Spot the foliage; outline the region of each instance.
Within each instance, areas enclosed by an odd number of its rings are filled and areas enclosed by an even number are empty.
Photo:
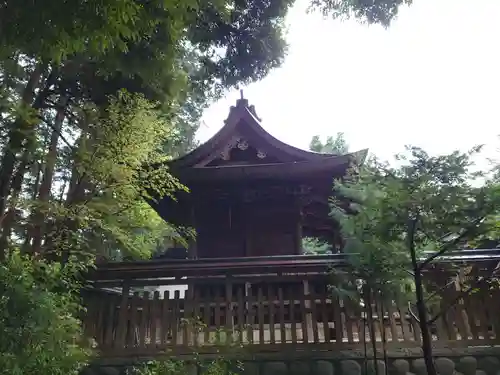
[[[312,151],[320,153],[343,155],[349,153],[349,148],[342,132],[338,132],[335,137],[329,136],[326,139],[325,143],[323,143],[318,135],[313,136],[310,142],[309,149]],[[302,247],[304,254],[326,254],[332,252],[332,246],[331,246],[323,240],[316,238],[307,237],[302,239]]]
[[[213,338],[207,344],[216,349],[214,355],[210,360],[200,360],[198,353],[193,353],[191,360],[182,360],[171,357],[147,362],[141,365],[129,369],[128,373],[131,375],[172,375],[195,374],[199,373],[206,375],[237,375],[243,372],[243,363],[238,360],[229,359],[232,349],[241,349],[244,345],[238,342],[238,338],[235,337],[235,332],[224,327],[218,327]],[[196,335],[204,331],[208,327],[195,316],[193,319],[183,319],[181,326],[184,329],[187,325]]]
[[[383,26],[388,27],[397,16],[399,8],[404,5],[411,5],[414,0],[312,0],[310,9],[314,10],[318,10],[326,16],[330,16],[336,19],[349,19],[354,18],[370,24],[380,24]]]
[[[14,252],[0,266],[0,285],[1,290],[0,307],[1,312],[0,325],[2,336],[0,343],[0,366],[3,374],[77,374],[89,358],[91,353],[89,344],[82,338],[80,321],[76,318],[81,312],[78,295],[79,284],[76,277],[82,267],[81,263],[69,262],[65,268],[58,264],[50,263],[20,255],[18,252]]]
[[[372,289],[386,291],[401,291],[402,284],[411,275],[418,318],[422,332],[422,346],[429,374],[435,374],[432,361],[432,350],[430,344],[429,325],[433,318],[429,317],[425,304],[425,285],[422,274],[429,264],[449,251],[465,247],[469,242],[490,231],[492,222],[488,219],[495,215],[500,196],[498,186],[488,181],[480,186],[474,185],[475,180],[483,174],[472,171],[471,157],[480,151],[479,146],[467,153],[454,152],[443,156],[431,156],[421,149],[408,146],[407,153],[396,156],[399,166],[391,166],[372,160],[357,176],[353,176],[343,183],[336,184],[336,194],[345,198],[332,201],[332,215],[340,222],[345,241],[344,253],[348,254],[351,267],[356,270],[355,274],[361,276]]]
[[[242,372],[242,366],[240,362],[233,363],[233,362],[220,356],[209,361],[203,362],[198,360],[192,361],[185,361],[173,359],[157,360],[149,362],[139,367],[134,368],[128,372],[131,375],[182,375],[191,373],[196,374],[196,367],[200,368],[202,374],[207,375],[236,375]]]
[[[75,373],[86,358],[86,343],[81,341],[77,317],[80,313],[76,291],[80,285],[72,280],[73,259],[104,258],[147,257],[177,231],[156,215],[144,200],[158,194],[167,195],[184,188],[162,163],[191,149],[203,109],[227,88],[261,78],[283,61],[285,50],[283,19],[292,0],[197,1],[125,0],[53,1],[49,3],[7,0],[0,5],[0,240],[4,340],[2,346],[1,368],[7,373]],[[17,251],[34,257],[21,258]]]
[[[303,254],[326,254],[331,252],[331,246],[317,238],[305,237],[302,241]]]
[[[318,135],[313,136],[310,143],[309,148],[312,152],[313,151],[320,153],[338,154],[339,155],[347,154],[349,151],[349,147],[344,137],[344,133],[338,132],[335,137],[329,136],[326,139],[325,143],[322,143]]]
[[[48,7],[28,2],[9,2],[0,7],[0,19],[12,18],[18,22],[2,22],[2,47],[0,55],[0,91],[2,115],[0,130],[0,249],[4,252],[19,245],[25,253],[46,253],[91,252],[108,258],[147,257],[175,230],[158,218],[142,199],[158,194],[167,195],[183,187],[163,168],[149,168],[191,150],[194,145],[194,137],[203,109],[226,88],[259,79],[282,62],[285,51],[283,19],[292,1],[247,0],[234,3],[223,1],[208,3],[194,1],[166,3],[158,0],[148,2],[107,0],[103,2],[68,3]],[[77,7],[79,13],[69,22],[62,12],[65,7]],[[37,26],[50,22],[51,28]],[[40,15],[35,21],[31,14]]]

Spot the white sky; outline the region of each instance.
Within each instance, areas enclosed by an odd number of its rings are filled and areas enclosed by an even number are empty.
[[[492,145],[487,153],[491,156],[497,146],[500,118],[499,92],[500,86],[500,49],[497,44],[500,34],[500,0],[414,0],[414,5],[401,9],[399,17],[390,28],[362,25],[355,21],[343,22],[324,19],[320,14],[306,14],[307,0],[299,0],[288,16],[290,49],[284,64],[263,80],[244,88],[244,96],[255,106],[266,130],[279,139],[294,146],[307,149],[311,137],[316,134],[323,136],[344,132],[352,151],[366,148],[385,160],[402,150],[405,144],[420,146],[432,153],[444,153],[458,148],[465,150],[476,144],[486,143]],[[231,105],[239,98],[239,92],[233,91],[206,111],[197,139],[205,141],[220,129]]]

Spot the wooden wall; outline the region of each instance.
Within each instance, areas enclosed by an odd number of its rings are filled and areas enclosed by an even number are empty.
[[[298,206],[291,202],[287,205],[267,203],[267,205],[246,203],[240,203],[214,204],[205,206],[203,210],[199,210],[196,217],[197,241],[197,258],[206,258],[235,257],[255,256],[286,255],[299,254],[301,248],[300,237],[300,218]]]

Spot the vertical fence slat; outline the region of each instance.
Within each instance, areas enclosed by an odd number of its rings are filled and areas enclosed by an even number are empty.
[[[185,292],[184,299],[180,300],[180,302],[183,308],[183,313],[181,317],[180,326],[182,334],[182,345],[189,345],[192,331],[192,326],[194,323],[192,317],[193,300],[194,296],[194,291],[192,283],[191,283]]]
[[[446,328],[445,321],[445,315],[447,314],[440,314],[442,315],[438,318],[436,320],[437,340],[440,341],[447,341],[449,340],[449,336]]]
[[[249,344],[253,344],[254,342],[253,332],[254,330],[254,310],[253,301],[252,286],[247,284],[246,286],[245,284],[245,295],[247,310],[247,317],[246,321],[247,327],[247,340]]]
[[[280,336],[280,343],[283,344],[287,342],[286,337],[285,316],[285,310],[284,295],[282,286],[278,286],[278,290],[279,314]]]
[[[276,299],[275,292],[274,288],[272,284],[268,284],[267,294],[268,298],[269,308],[269,320],[270,340],[270,344],[274,344],[276,343],[275,332],[275,318],[276,314],[275,307],[275,301]]]
[[[308,343],[309,339],[308,331],[309,327],[309,319],[310,315],[307,308],[307,304],[306,299],[309,300],[308,285],[307,281],[304,281],[301,286],[303,286],[298,290],[300,291],[299,300],[300,306],[299,304],[301,320],[300,318],[302,334],[302,343]]]
[[[233,290],[233,284],[230,278],[227,278],[225,285],[225,318],[226,336],[228,339],[228,344],[231,344],[233,341],[233,304],[232,300]]]
[[[318,343],[320,342],[319,338],[318,325],[317,299],[316,291],[315,290],[313,286],[309,291],[310,299],[310,307],[312,319],[312,325],[313,341],[314,343]]]
[[[129,323],[129,327],[126,340],[127,342],[126,347],[134,347],[136,344],[137,321],[137,316],[138,316],[137,312],[138,306],[139,292],[135,291],[133,294],[131,301],[130,308]]]
[[[450,293],[450,288],[446,288],[442,296],[442,308],[446,310],[443,316],[443,324],[446,331],[446,336],[452,341],[457,341],[457,334],[455,328],[455,316],[453,307],[451,304],[452,302],[449,297]]]
[[[175,345],[174,346],[179,344],[179,338],[180,318],[181,320],[180,311],[180,291],[175,289],[174,293],[174,297],[172,301],[172,345]]]
[[[325,291],[322,290],[322,292],[319,297],[320,297],[320,313],[323,325],[323,332],[324,342],[328,344],[331,340],[330,336],[329,317],[328,313],[327,294],[327,290]]]
[[[495,289],[490,289],[488,297],[489,299],[487,303],[489,314],[489,320],[492,325],[495,340],[500,340],[500,314],[497,312],[500,311],[500,294],[497,288],[493,288]]]
[[[128,321],[128,310],[130,295],[129,297],[129,292],[130,288],[127,282],[122,289],[122,293],[119,314],[116,335],[116,341],[115,339],[116,346],[121,348],[125,347]]]
[[[141,315],[138,340],[141,347],[146,347],[146,342],[148,325],[149,313],[149,292],[145,291],[142,295],[140,302],[141,308]]]
[[[448,333],[448,337],[449,337],[451,341],[457,341],[457,331],[455,325],[456,320],[456,316],[454,306],[450,306],[446,314],[446,328]]]
[[[238,285],[237,288],[237,305],[238,327],[238,331],[239,343],[242,344],[244,343],[245,325],[245,311],[244,292],[245,288],[244,284],[242,285]]]
[[[476,319],[475,308],[471,303],[471,299],[469,298],[463,298],[465,309],[462,311],[465,313],[466,317],[466,323],[468,326],[470,330],[470,332],[472,336],[472,340],[478,340],[479,338],[479,332],[476,323]]]
[[[201,309],[200,292],[198,288],[193,285],[193,313],[192,317],[193,339],[193,346],[199,346],[199,339],[201,319]]]
[[[106,310],[106,303],[103,304],[101,299],[96,306],[98,310],[98,311],[96,319],[96,330],[93,337],[94,337],[100,346],[103,342],[104,344],[105,336],[105,327],[104,323],[107,311]],[[105,299],[109,301],[109,298]]]
[[[461,341],[465,341],[469,340],[469,334],[470,332],[468,328],[468,324],[465,318],[466,316],[463,309],[463,304],[459,301],[458,300],[454,308],[455,312],[455,317],[457,326],[459,333]]]
[[[482,334],[483,340],[490,340],[490,333],[487,314],[487,301],[485,301],[484,297],[487,292],[487,288],[485,291],[481,290],[476,293],[472,294],[474,300],[478,302],[473,304],[478,307],[476,309],[477,315],[478,320],[479,318],[479,330]]]
[[[203,316],[204,314],[203,320],[205,324],[203,338],[203,343],[204,345],[208,345],[210,341],[210,334],[212,323],[212,316],[214,316],[214,314],[212,314],[212,309],[210,296],[206,294],[206,290],[205,293],[202,298],[203,298]]]
[[[98,332],[97,328],[98,322],[98,312],[100,311],[99,307],[97,303],[97,298],[93,296],[87,296],[84,300],[83,307],[86,309],[82,312],[81,319],[82,325],[85,332],[88,336],[92,337],[96,337],[97,332]]]
[[[399,342],[399,337],[397,329],[396,318],[396,312],[394,306],[394,298],[391,294],[390,298],[391,297],[387,303],[387,309],[390,327],[391,337],[391,342]]]
[[[214,312],[214,319],[215,327],[216,333],[215,331],[216,336],[215,337],[216,343],[220,343],[222,339],[221,330],[220,331],[221,325],[222,315],[221,310],[223,301],[222,292],[219,287],[220,287],[220,285],[216,285],[215,290],[215,295],[214,302],[215,300]]]
[[[257,298],[258,320],[258,330],[259,344],[264,344],[265,342],[264,319],[265,319],[264,304],[264,299],[263,290],[261,285],[258,286],[257,294]]]
[[[332,296],[331,298],[332,302],[332,306],[331,307],[333,310],[335,329],[335,340],[337,344],[342,344],[343,340],[343,332],[344,328],[342,324],[341,305],[340,306],[341,301],[339,297],[337,296]]]
[[[293,288],[288,287],[287,290],[287,295],[289,296],[288,301],[289,299],[289,309],[291,324],[291,339],[293,344],[297,343],[297,322],[295,303],[295,297]]]
[[[170,299],[169,301],[170,294],[168,290],[165,290],[163,294],[162,306],[161,311],[161,342],[162,346],[166,347],[169,341],[170,332],[171,326],[171,314],[169,313],[170,303]]]
[[[116,303],[117,299],[111,296],[108,301],[104,303],[107,304],[107,315],[105,327],[104,342],[104,346],[112,346],[113,342],[114,334],[115,319],[116,309]]]
[[[353,310],[351,302],[346,299],[343,301],[344,303],[343,313],[344,317],[344,323],[346,330],[347,341],[350,343],[354,343],[353,327],[353,323],[351,318],[351,314]]]
[[[397,310],[399,314],[401,330],[402,330],[403,342],[408,342],[412,341],[411,338],[411,333],[409,328],[409,324],[412,324],[408,322],[407,317],[408,316],[410,320],[413,320],[412,316],[409,311],[409,307],[400,301],[397,301]]]
[[[157,330],[159,314],[158,312],[159,302],[159,291],[154,291],[152,300],[150,300],[150,320],[151,324],[150,335],[150,341],[149,345],[151,349],[155,349],[157,344]]]

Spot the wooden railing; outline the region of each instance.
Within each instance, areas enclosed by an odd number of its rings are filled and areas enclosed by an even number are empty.
[[[306,262],[296,262],[296,257],[287,263],[282,258],[278,264],[257,264],[261,259],[254,260],[253,268],[249,269],[252,261],[224,265],[219,261],[217,267],[203,267],[195,261],[188,267],[189,262],[177,263],[179,267],[170,269],[172,263],[157,264],[155,279],[145,278],[149,273],[144,270],[126,270],[126,265],[113,265],[106,270],[102,268],[98,271],[93,288],[86,291],[84,298],[87,308],[84,324],[86,333],[95,339],[103,356],[125,356],[156,355],[168,350],[181,353],[210,351],[219,345],[243,345],[249,349],[272,351],[291,345],[315,348],[361,349],[374,337],[380,347],[383,341],[387,347],[412,347],[420,345],[421,335],[418,323],[408,303],[389,296],[372,295],[371,309],[349,298],[342,298],[330,292],[327,262],[318,262],[312,257],[305,258]],[[462,293],[451,286],[442,290],[440,304],[429,313],[440,315],[431,327],[433,341],[436,346],[500,345],[500,294],[497,289],[482,289],[464,298]]]

